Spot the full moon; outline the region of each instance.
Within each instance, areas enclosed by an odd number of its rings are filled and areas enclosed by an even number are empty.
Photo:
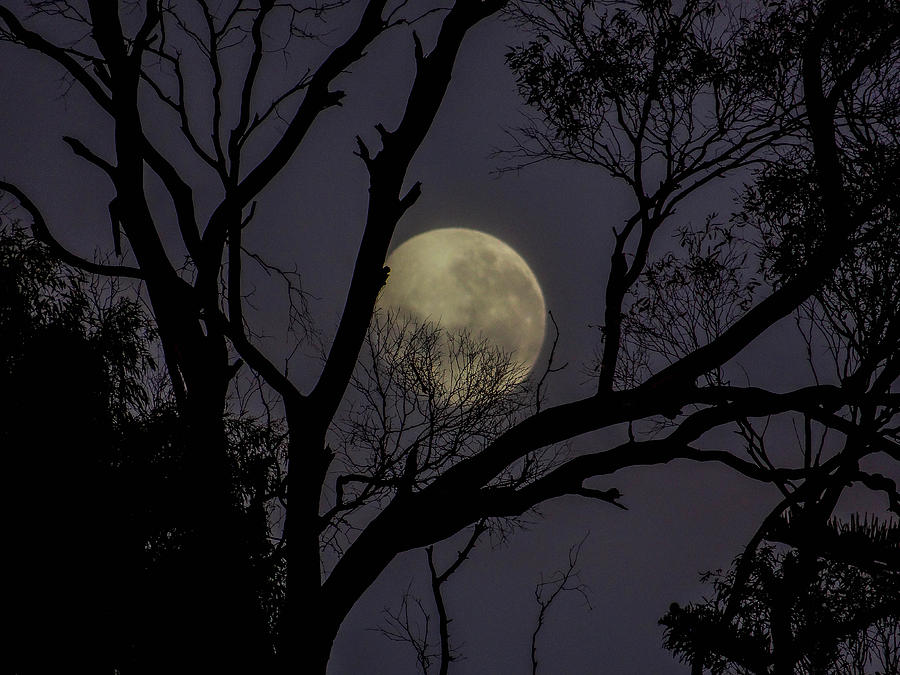
[[[536,277],[522,257],[503,241],[479,231],[466,228],[441,228],[422,233],[403,243],[388,257],[389,277],[378,303],[379,307],[401,312],[418,322],[431,321],[450,333],[466,330],[475,337],[480,336],[505,352],[524,369],[523,376],[534,367],[544,340],[546,311],[543,295]]]

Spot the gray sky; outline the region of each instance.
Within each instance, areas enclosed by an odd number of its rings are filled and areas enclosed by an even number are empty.
[[[661,631],[656,622],[672,601],[686,602],[701,596],[698,571],[727,566],[776,500],[775,491],[740,478],[722,468],[680,462],[668,466],[629,470],[599,486],[620,488],[629,511],[579,499],[564,499],[542,506],[544,516],[495,551],[482,544],[446,587],[453,641],[467,657],[452,669],[459,674],[526,672],[530,662],[529,641],[537,610],[532,594],[539,577],[564,565],[569,547],[590,532],[579,563],[594,609],[588,612],[575,595],[562,598],[549,617],[539,645],[543,674],[608,673],[618,675],[686,673],[661,647]],[[490,172],[505,160],[489,157],[493,148],[509,145],[502,127],[516,125],[522,108],[502,55],[516,38],[509,27],[493,21],[476,28],[465,42],[452,84],[435,125],[412,166],[408,179],[423,181],[423,196],[398,226],[395,245],[420,232],[437,227],[462,226],[483,230],[513,245],[534,270],[561,329],[559,362],[570,365],[551,382],[550,402],[583,397],[593,386],[584,373],[599,336],[588,324],[599,324],[612,229],[633,210],[626,194],[598,171],[579,166],[545,163],[495,179]],[[345,79],[346,105],[325,115],[294,162],[270,188],[248,237],[248,245],[278,263],[298,266],[319,328],[326,337],[334,331],[364,223],[367,184],[363,165],[353,154],[357,132],[375,144],[374,122],[394,126],[412,70],[412,41],[387,39]],[[0,45],[0,176],[25,187],[44,210],[50,225],[64,242],[85,253],[111,249],[106,205],[111,195],[98,172],[70,154],[59,136],[68,133],[103,144],[106,122],[75,89],[65,98],[56,68],[7,45]],[[413,653],[372,631],[385,605],[397,606],[407,583],[424,581],[424,553],[417,551],[400,557],[350,614],[336,643],[329,673],[412,673]],[[740,360],[760,383],[783,389],[806,381],[795,354],[783,349],[789,326],[769,333]],[[283,297],[259,278],[257,321],[274,336],[265,346],[273,354],[283,349]],[[717,188],[700,194],[672,225],[729,207],[730,191]],[[617,430],[575,439],[572,451],[598,450],[622,433]],[[307,386],[318,362],[298,359],[291,372]],[[455,553],[457,541],[438,545],[443,561]]]

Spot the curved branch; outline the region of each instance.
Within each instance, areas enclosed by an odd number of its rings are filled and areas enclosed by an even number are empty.
[[[84,143],[77,139],[69,136],[63,136],[62,139],[72,150],[75,155],[84,159],[104,171],[110,179],[115,180],[115,173],[116,167],[85,146]]]
[[[11,35],[25,47],[40,52],[60,64],[74,79],[80,83],[100,107],[109,113],[113,115],[113,105],[111,96],[102,88],[99,82],[88,75],[87,71],[64,49],[50,42],[39,34],[26,28],[18,19],[9,8],[0,4],[0,18],[7,26]]]
[[[0,190],[11,194],[29,214],[32,219],[32,231],[35,238],[45,244],[56,257],[65,263],[89,273],[137,279],[145,279],[141,270],[135,267],[103,264],[90,261],[68,250],[53,236],[37,206],[20,190],[14,185],[4,181],[0,181]]]

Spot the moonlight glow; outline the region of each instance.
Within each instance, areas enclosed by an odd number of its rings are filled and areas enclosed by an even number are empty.
[[[534,366],[544,340],[546,311],[543,296],[535,275],[517,252],[495,237],[468,228],[445,228],[429,231],[411,238],[396,249],[386,260],[391,272],[379,302],[380,307],[401,311],[417,321],[433,321],[449,332],[468,330],[475,336],[482,336],[507,353],[528,370]]]

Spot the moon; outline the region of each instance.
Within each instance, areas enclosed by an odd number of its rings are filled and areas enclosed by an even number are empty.
[[[475,337],[480,336],[506,353],[517,363],[524,378],[534,366],[544,341],[546,316],[545,302],[537,278],[523,258],[511,247],[499,239],[478,230],[458,227],[431,230],[413,237],[396,248],[386,261],[390,274],[378,302],[378,307],[399,311],[417,322],[431,321],[450,333],[466,330]]]

